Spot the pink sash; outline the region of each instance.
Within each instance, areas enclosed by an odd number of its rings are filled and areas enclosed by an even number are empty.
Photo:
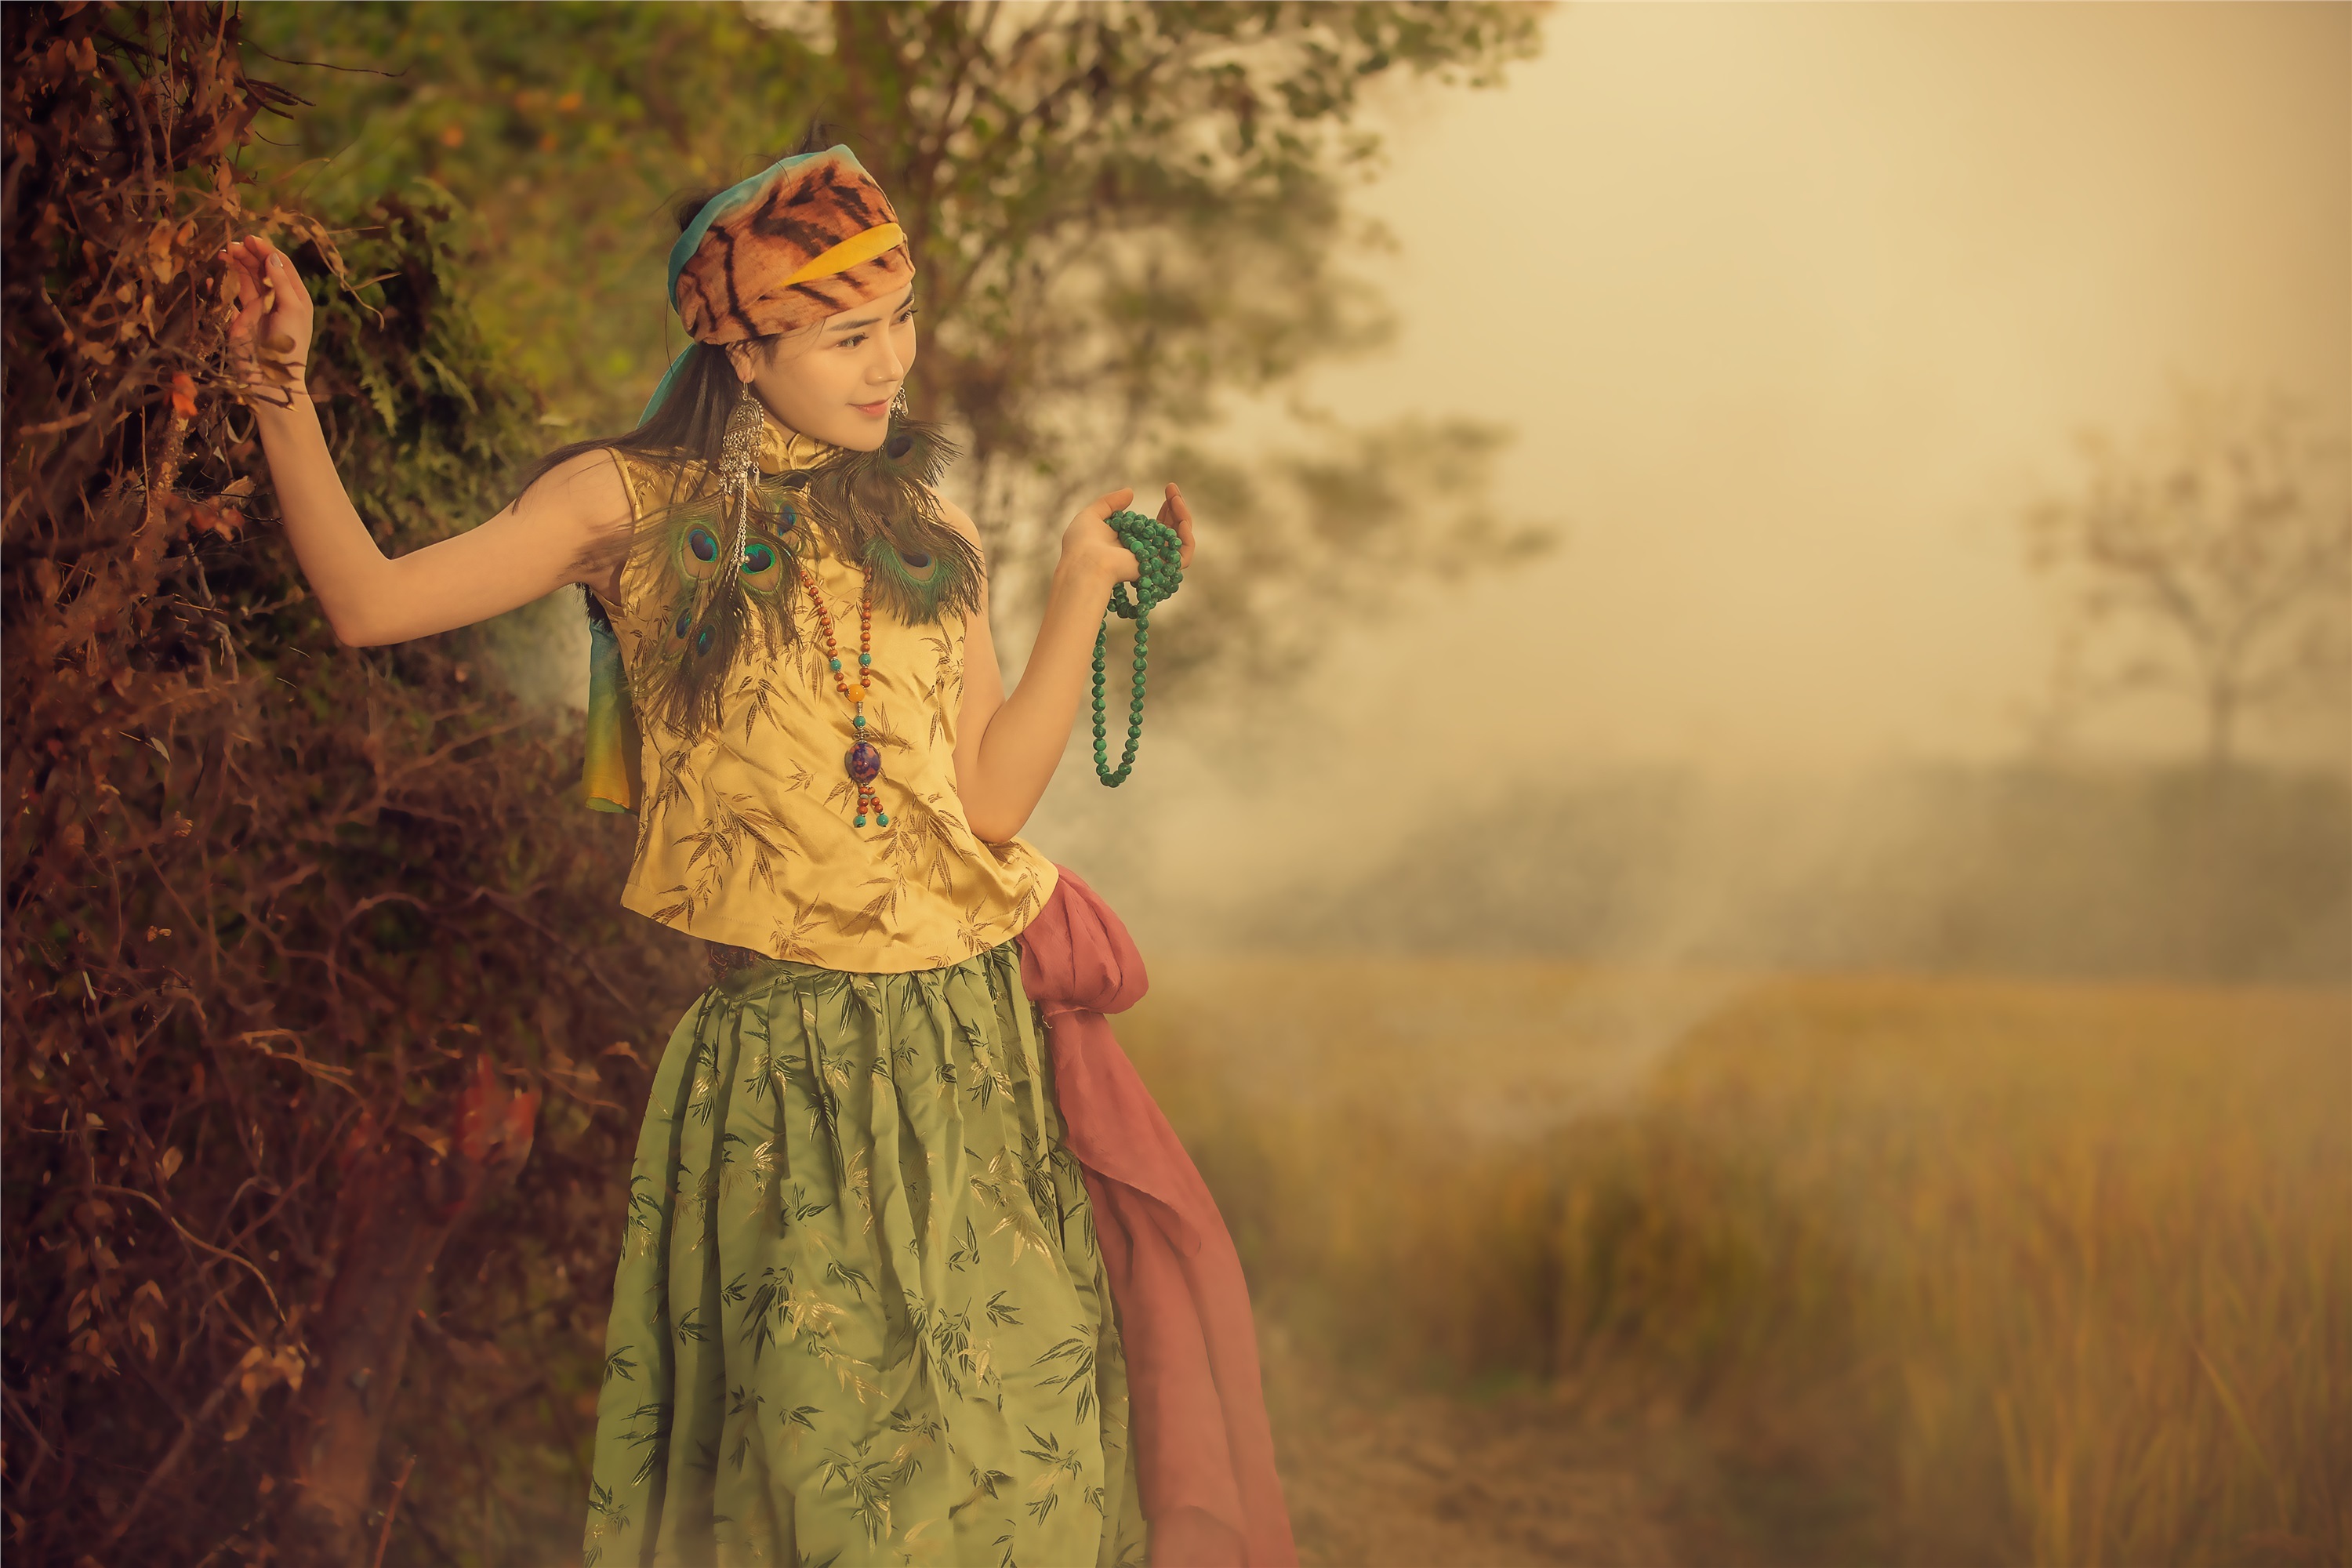
[[[1148,984],[1141,956],[1117,914],[1074,872],[1059,867],[1059,886],[1041,914],[1021,934],[1023,986],[1045,1017],[1068,1147],[1082,1165],[1125,1346],[1143,1510],[1151,1531],[1150,1568],[1295,1568],[1297,1558],[1275,1465],[1247,1289],[1234,1247],[1210,1192],[1103,1016],[1124,1010],[1142,997]]]

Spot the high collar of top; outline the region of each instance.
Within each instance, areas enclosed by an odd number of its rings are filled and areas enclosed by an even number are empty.
[[[764,419],[757,464],[762,475],[815,468],[838,454],[842,448],[794,430],[782,424],[769,412]]]
[[[670,295],[685,328],[697,341],[713,344],[739,342],[804,327],[905,289],[915,273],[910,255],[889,200],[845,145],[785,159],[710,199],[674,245],[669,264]]]

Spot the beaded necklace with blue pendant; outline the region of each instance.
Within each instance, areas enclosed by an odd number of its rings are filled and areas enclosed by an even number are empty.
[[[838,692],[853,703],[852,724],[856,741],[845,756],[845,767],[857,792],[854,826],[864,828],[870,814],[877,826],[888,826],[890,818],[881,808],[875,786],[882,769],[879,751],[865,734],[868,723],[864,710],[871,672],[871,638],[873,566],[869,562],[864,569],[859,605],[860,641],[855,675],[845,668],[834,623],[814,574],[804,562],[799,563],[799,575],[822,627],[828,664]]]

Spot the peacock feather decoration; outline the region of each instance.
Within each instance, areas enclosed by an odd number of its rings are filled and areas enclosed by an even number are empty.
[[[633,699],[641,714],[682,737],[708,733],[719,726],[723,698],[749,664],[771,664],[793,645],[797,633],[798,554],[820,540],[844,560],[871,563],[875,605],[911,625],[977,610],[983,574],[979,552],[944,516],[933,486],[958,451],[937,427],[894,412],[885,442],[872,452],[839,448],[816,465],[767,475],[759,467],[767,416],[748,387],[725,428],[719,461],[706,474],[690,466],[677,476],[679,500],[645,520],[635,548],[668,595],[661,603],[657,652],[642,661]]]

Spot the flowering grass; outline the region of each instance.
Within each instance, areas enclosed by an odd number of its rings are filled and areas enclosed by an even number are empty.
[[[2352,994],[1917,978],[1641,973],[1546,964],[1366,961],[1168,963],[1119,1032],[1219,1194],[1267,1317],[1352,1371],[1469,1389],[1511,1380],[1544,1384],[1602,1416],[1665,1411],[1718,1458],[1710,1552],[1761,1562],[2347,1563],[2352,1547]]]

